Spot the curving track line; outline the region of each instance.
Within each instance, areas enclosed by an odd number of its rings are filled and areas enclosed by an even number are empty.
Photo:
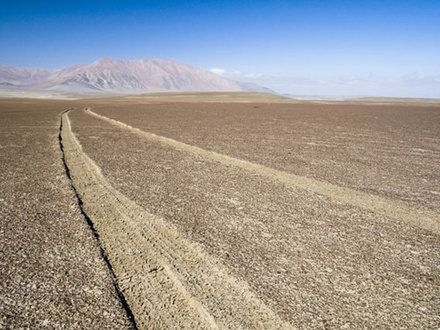
[[[409,224],[429,231],[440,235],[440,214],[430,210],[422,208],[414,208],[400,201],[366,193],[357,190],[339,186],[330,183],[288,173],[258,164],[203,149],[196,146],[189,145],[169,138],[146,132],[114,119],[93,112],[89,107],[84,110],[89,114],[122,128],[127,129],[136,134],[143,137],[172,147],[177,150],[190,153],[198,157],[222,163],[229,166],[234,166],[265,177],[269,178],[287,185],[307,190],[326,196],[339,203],[347,204],[365,209],[384,216],[403,221]]]
[[[247,283],[232,276],[226,268],[214,258],[206,254],[200,246],[181,236],[178,231],[158,217],[151,214],[111,186],[101,172],[100,168],[84,153],[81,146],[72,131],[67,111],[62,115],[61,138],[66,163],[69,169],[72,182],[83,204],[84,211],[92,221],[117,278],[120,289],[133,313],[138,327],[152,329],[175,328],[207,329],[224,328],[234,328],[285,329],[293,327],[282,320],[253,293]]]

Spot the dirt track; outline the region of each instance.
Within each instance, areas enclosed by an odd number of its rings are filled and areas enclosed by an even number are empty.
[[[89,114],[128,130],[154,142],[158,142],[171,147],[179,151],[191,153],[195,156],[218,162],[228,166],[234,166],[245,170],[280,182],[284,184],[309,190],[328,197],[333,200],[344,203],[363,208],[382,215],[405,221],[412,225],[440,234],[440,213],[433,212],[428,209],[410,207],[406,204],[398,201],[376,196],[324,182],[280,171],[261,165],[253,163],[193,146],[168,138],[149,133],[116,120],[97,114],[89,109],[84,110]]]
[[[161,100],[154,95],[146,102],[143,97],[76,101],[1,101],[2,128],[0,146],[2,157],[1,207],[2,215],[2,255],[0,327],[51,327],[126,328],[131,325],[113,287],[111,276],[98,251],[103,248],[117,278],[118,288],[134,314],[138,328],[292,328],[437,328],[440,324],[440,244],[438,208],[440,201],[438,193],[440,167],[439,140],[440,108],[434,104],[299,103],[295,104],[243,103],[156,103]],[[58,138],[61,111],[68,107],[77,108],[63,116],[61,133],[64,157],[71,183],[65,173]],[[70,184],[74,185],[84,211],[99,235],[97,243],[82,217],[77,198]],[[249,102],[247,95],[239,95],[239,102]],[[216,102],[220,100],[218,95],[207,95]],[[187,96],[175,95],[175,100],[185,100]],[[91,105],[93,113],[81,109]]]
[[[60,114],[67,105],[61,101],[15,100],[0,100],[0,329],[80,328],[126,329],[131,326],[115,293],[111,276],[101,256],[98,245],[80,212],[76,198],[63,168],[62,155],[58,139]]]
[[[341,103],[337,104],[236,104],[226,103],[204,104],[190,103],[160,104],[97,104],[92,107],[96,113],[118,120],[147,132],[170,138],[191,145],[286,172],[373,194],[407,202],[417,207],[422,206],[436,210],[440,210],[440,138],[439,134],[440,116],[439,105],[385,105]]]
[[[84,209],[94,223],[117,276],[121,289],[136,317],[136,322],[139,327],[147,329],[180,328],[281,328],[287,326],[249,290],[247,284],[232,277],[226,269],[214,259],[203,252],[202,248],[186,240],[171,226],[158,217],[151,214],[116,190],[110,185],[94,162],[83,153],[82,149],[71,130],[67,112],[63,116],[62,141],[68,166],[75,186],[84,204]]]
[[[438,323],[439,305],[439,247],[435,212],[430,211],[431,232],[418,228],[418,218],[400,219],[401,212],[384,214],[380,206],[364,207],[332,198],[327,194],[317,193],[315,188],[296,184],[287,184],[244,166],[237,166],[237,161],[227,162],[210,152],[128,129],[81,111],[72,112],[73,127],[86,153],[91,155],[115,188],[153,214],[163,217],[166,222],[173,223],[188,239],[198,241],[208,253],[218,258],[238,277],[247,282],[262,300],[284,319],[298,327],[385,326],[432,327]],[[413,210],[410,205],[395,199],[391,200],[379,196],[379,201],[386,201]],[[366,197],[373,201],[375,197],[362,192],[359,198]]]

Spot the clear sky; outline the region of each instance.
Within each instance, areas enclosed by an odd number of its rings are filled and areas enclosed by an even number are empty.
[[[168,58],[210,69],[229,77],[263,83],[282,92],[301,94],[395,94],[418,91],[414,96],[440,96],[440,0],[428,1],[383,0],[379,1],[274,1],[98,1],[16,1],[0,0],[0,64],[15,66],[58,68],[73,64],[90,62],[100,57],[111,57],[119,59]]]

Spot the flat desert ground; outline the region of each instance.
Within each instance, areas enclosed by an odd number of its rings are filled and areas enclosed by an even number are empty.
[[[379,328],[438,329],[440,324],[440,103],[404,100],[358,100],[342,102],[308,102],[261,94],[158,94],[100,99],[66,100],[0,99],[0,244],[0,328],[93,328],[106,329],[223,328],[240,329],[349,328]]]

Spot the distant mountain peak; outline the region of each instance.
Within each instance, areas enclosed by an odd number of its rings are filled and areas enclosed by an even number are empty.
[[[94,61],[88,64],[91,65],[111,65],[116,60],[110,59],[112,58],[102,57],[104,58],[99,58]],[[83,64],[81,65],[85,65],[87,64]]]
[[[85,93],[135,93],[165,91],[263,91],[263,87],[245,84],[224,78],[209,71],[175,61],[162,59],[117,60],[112,58],[104,57],[87,64],[74,65],[60,70],[52,71],[37,69],[16,68],[0,66],[0,84],[4,86],[26,88],[68,91],[79,91]]]

